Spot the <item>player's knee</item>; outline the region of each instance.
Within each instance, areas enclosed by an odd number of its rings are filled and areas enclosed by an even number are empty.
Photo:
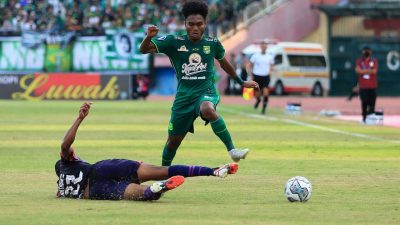
[[[218,117],[216,110],[214,108],[206,107],[201,110],[201,114],[202,118],[207,120],[210,121],[216,120]]]
[[[170,139],[169,141],[168,139],[167,148],[168,150],[172,151],[176,151],[180,145],[181,144],[181,140],[174,139]]]

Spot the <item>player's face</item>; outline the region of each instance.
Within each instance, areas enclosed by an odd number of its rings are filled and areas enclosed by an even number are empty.
[[[266,52],[267,48],[267,44],[263,43],[262,42],[261,47],[262,52]]]
[[[185,25],[188,36],[190,40],[195,41],[200,40],[205,30],[206,25],[205,20],[201,15],[191,15],[186,18]]]

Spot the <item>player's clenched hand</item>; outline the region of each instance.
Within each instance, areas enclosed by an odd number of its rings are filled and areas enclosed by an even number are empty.
[[[90,102],[85,102],[85,104],[84,102],[80,108],[79,114],[79,118],[84,119],[89,113],[90,108],[92,103]]]
[[[149,25],[151,26],[148,26],[146,35],[151,38],[156,36],[157,35],[159,30],[157,26],[153,25]]]
[[[259,90],[259,86],[257,82],[253,81],[244,81],[243,86],[243,87],[248,88],[253,88],[257,90]]]

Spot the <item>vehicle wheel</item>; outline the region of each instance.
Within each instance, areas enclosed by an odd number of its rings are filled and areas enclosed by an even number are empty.
[[[323,90],[322,85],[318,82],[314,84],[311,94],[313,95],[311,96],[323,96]]]
[[[281,81],[278,81],[275,86],[275,94],[279,96],[285,95],[284,94],[284,87]]]

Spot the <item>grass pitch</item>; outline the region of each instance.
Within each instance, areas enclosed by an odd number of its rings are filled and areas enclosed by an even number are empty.
[[[237,147],[250,147],[251,152],[246,160],[240,162],[238,174],[222,179],[212,177],[188,178],[183,186],[166,194],[160,201],[153,202],[76,200],[55,198],[57,185],[54,164],[59,157],[61,139],[76,117],[81,102],[59,101],[32,102],[18,101],[0,101],[0,224],[192,224],[273,224],[277,225],[290,224],[381,224],[400,224],[400,141],[400,130],[396,128],[363,126],[355,123],[344,122],[308,115],[296,117],[283,115],[280,110],[270,110],[266,120],[257,116],[252,117],[253,110],[248,106],[219,105],[219,113],[223,115]],[[165,143],[171,102],[95,102],[89,115],[81,126],[74,145],[77,155],[91,163],[108,158],[124,158],[140,160],[160,165],[162,148]],[[229,158],[223,145],[209,127],[197,120],[195,124],[195,135],[189,134],[182,144],[174,161],[175,164],[190,164],[214,166],[229,162]],[[283,194],[284,183],[290,178],[297,175],[306,176],[313,184],[313,195],[308,203],[288,203]]]

